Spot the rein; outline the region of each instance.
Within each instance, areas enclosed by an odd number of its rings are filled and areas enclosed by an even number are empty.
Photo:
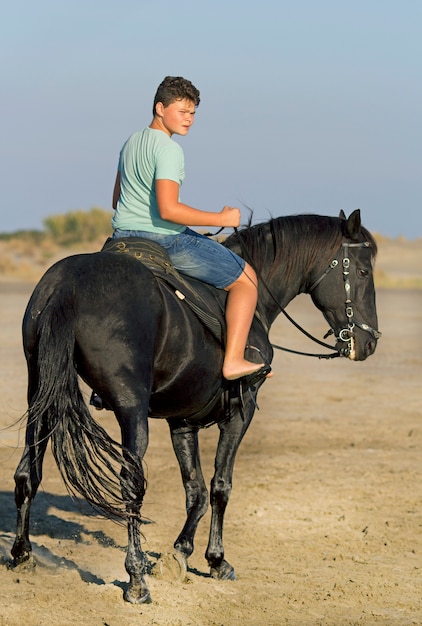
[[[350,294],[351,290],[349,277],[350,273],[350,259],[348,255],[348,251],[350,247],[369,247],[371,244],[367,241],[356,243],[343,242],[336,256],[343,250],[343,258],[342,262],[345,293],[345,308],[348,321],[347,327],[341,330],[337,339],[347,344],[345,348],[340,349],[330,345],[318,339],[312,335],[301,326],[286,312],[263,279],[261,274],[255,268],[248,251],[244,245],[236,227],[234,229],[241,248],[248,261],[252,266],[257,274],[259,281],[265,288],[270,296],[284,316],[301,332],[307,337],[316,343],[335,352],[328,354],[319,354],[302,352],[286,348],[275,344],[271,344],[272,348],[300,355],[315,357],[321,359],[330,359],[342,356],[347,358],[352,350],[353,345],[354,327],[357,326],[368,332],[377,340],[382,334],[365,323],[360,323],[354,320],[354,314]],[[323,273],[310,287],[308,293],[311,293],[331,271],[339,265],[338,259],[334,258]],[[334,333],[333,329],[329,329],[324,338]],[[263,323],[259,316],[257,318]]]

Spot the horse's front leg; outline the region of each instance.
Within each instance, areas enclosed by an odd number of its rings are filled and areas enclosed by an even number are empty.
[[[241,441],[251,421],[255,408],[253,401],[246,403],[241,413],[239,409],[234,410],[230,420],[219,425],[220,431],[220,436],[215,461],[215,472],[211,484],[211,501],[212,513],[208,546],[205,555],[209,565],[211,576],[218,579],[229,580],[236,580],[234,568],[224,559],[223,534],[224,515],[231,492],[233,471],[236,454]]]
[[[148,417],[139,417],[145,413],[137,411],[129,414],[125,411],[125,415],[120,411],[116,409],[116,415],[122,431],[122,443],[125,455],[128,460],[128,467],[122,469],[122,494],[125,501],[128,518],[128,545],[125,563],[125,567],[130,579],[129,584],[124,593],[124,599],[131,603],[151,603],[151,597],[144,578],[147,568],[148,561],[142,549],[140,536],[141,510],[145,492],[145,479],[142,462],[148,445]]]
[[[187,518],[182,530],[174,544],[175,549],[181,554],[186,564],[189,556],[194,552],[194,538],[199,522],[206,512],[208,507],[208,494],[201,468],[198,439],[198,428],[185,426],[175,425],[169,421],[170,430],[173,447],[180,467],[182,479],[186,495],[186,506]]]

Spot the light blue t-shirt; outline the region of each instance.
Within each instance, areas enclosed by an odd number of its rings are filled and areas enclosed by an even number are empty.
[[[140,230],[165,234],[174,234],[184,231],[186,226],[173,223],[162,219],[159,213],[155,190],[155,181],[160,178],[177,182],[180,187],[184,179],[184,156],[182,148],[163,131],[148,127],[134,134],[125,142],[120,153],[118,169],[120,173],[120,195],[112,222],[112,227],[127,230]]]

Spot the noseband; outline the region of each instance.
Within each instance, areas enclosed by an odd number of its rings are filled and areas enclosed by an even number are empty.
[[[353,347],[354,331],[355,326],[356,326],[369,333],[373,338],[377,340],[381,337],[382,333],[367,324],[354,319],[354,312],[351,297],[350,274],[350,267],[349,248],[368,248],[371,244],[367,241],[357,243],[343,242],[337,255],[338,257],[343,250],[342,268],[345,292],[345,311],[348,322],[346,327],[340,330],[336,340],[347,343],[347,347],[339,350],[341,356],[348,356],[351,352]],[[311,286],[307,292],[311,293],[331,271],[339,265],[338,259],[334,258],[324,272]],[[331,329],[326,333],[325,338],[334,333],[334,329]]]

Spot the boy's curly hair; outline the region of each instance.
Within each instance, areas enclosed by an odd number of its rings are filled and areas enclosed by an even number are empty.
[[[189,100],[193,102],[197,108],[200,102],[200,92],[190,81],[182,77],[178,77],[166,76],[158,87],[154,100],[153,109],[153,116],[156,112],[155,109],[157,102],[162,102],[165,107],[177,100]]]

